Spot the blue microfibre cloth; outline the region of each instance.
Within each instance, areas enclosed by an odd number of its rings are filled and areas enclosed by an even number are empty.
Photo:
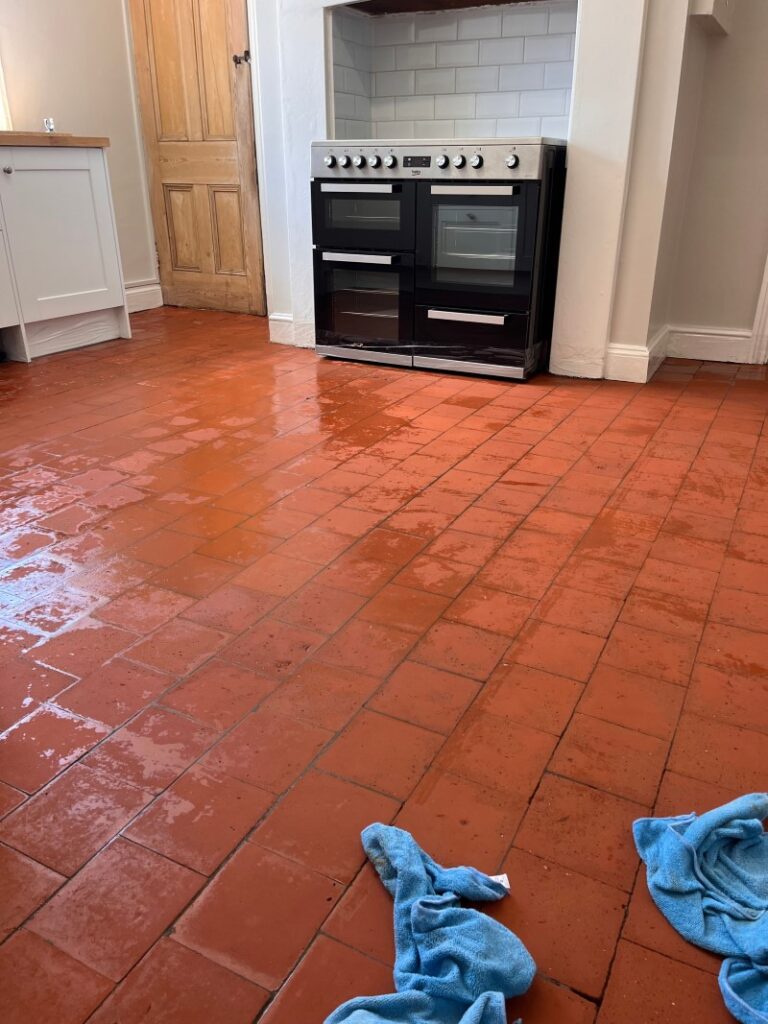
[[[768,817],[768,793],[746,795],[702,815],[691,814],[674,817],[639,819],[632,825],[636,847],[647,868],[647,880],[652,899],[667,919],[684,938],[709,951],[727,957],[720,973],[720,988],[729,1011],[744,1024],[768,1024],[768,836],[763,829],[763,820]]]
[[[504,998],[522,994],[529,988],[536,971],[535,963],[521,941],[506,927],[478,911],[460,906],[460,899],[476,902],[498,900],[508,894],[502,884],[471,867],[443,868],[430,858],[406,830],[375,823],[362,831],[362,843],[366,853],[393,899],[396,956],[394,972],[395,994],[356,998],[342,1005],[327,1018],[326,1024],[475,1024],[506,1024]]]

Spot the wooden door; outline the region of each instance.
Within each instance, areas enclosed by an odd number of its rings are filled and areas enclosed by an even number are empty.
[[[248,51],[246,0],[130,0],[140,102],[151,182],[152,204],[164,301],[168,304],[264,314],[266,312],[249,62],[232,58]]]

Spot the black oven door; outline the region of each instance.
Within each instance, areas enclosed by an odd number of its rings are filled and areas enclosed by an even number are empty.
[[[382,183],[313,180],[311,184],[313,243],[320,248],[336,247],[360,250],[401,251],[413,251],[415,242],[415,183],[411,181]]]
[[[439,184],[432,182],[419,183],[416,274],[416,305],[480,311],[484,310],[526,313],[530,312],[540,184],[528,182],[513,183]]]
[[[413,283],[414,263],[413,254],[397,253],[368,253],[316,249],[314,255],[315,315],[317,349],[320,354],[411,366],[413,334]]]

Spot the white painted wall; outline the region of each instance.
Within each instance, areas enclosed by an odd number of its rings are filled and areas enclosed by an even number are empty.
[[[111,140],[108,158],[124,277],[134,309],[159,304],[160,294],[140,126],[135,94],[128,18],[124,0],[68,0],[60,3],[49,0],[2,0],[0,7],[0,51],[14,130],[42,130],[42,117],[53,116],[58,130],[83,135],[108,136]]]

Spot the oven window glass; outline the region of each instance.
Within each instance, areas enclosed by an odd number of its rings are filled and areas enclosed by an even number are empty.
[[[518,245],[518,228],[519,208],[515,206],[445,203],[433,207],[433,237],[432,274],[435,281],[447,284],[466,285],[490,285],[509,288],[514,285],[516,256]]]
[[[397,341],[399,337],[399,275],[379,271],[345,268],[330,271],[330,290],[333,330],[340,335],[386,341]]]
[[[325,228],[375,232],[380,231],[391,232],[400,230],[401,216],[401,202],[399,198],[344,197],[335,196],[325,198]]]

